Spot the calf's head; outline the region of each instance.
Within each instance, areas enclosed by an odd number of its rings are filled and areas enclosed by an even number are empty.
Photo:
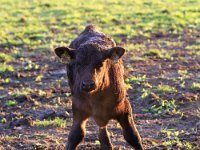
[[[108,63],[117,63],[118,61],[124,53],[125,51],[126,50],[120,47],[115,47],[105,50],[104,50],[99,46],[96,44],[88,44],[86,45],[81,46],[76,50],[71,48],[65,47],[59,47],[55,49],[55,51],[56,55],[60,58],[62,62],[66,64],[67,68],[67,74],[69,82],[70,87],[72,91],[72,93],[83,92],[88,92],[86,93],[99,89],[97,88],[103,84],[103,79],[106,73],[108,73],[109,67]]]

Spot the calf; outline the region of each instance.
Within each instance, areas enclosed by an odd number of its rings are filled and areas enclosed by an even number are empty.
[[[143,150],[141,139],[133,119],[131,106],[126,97],[126,90],[124,84],[124,80],[123,76],[124,72],[121,58],[125,51],[125,49],[121,47],[117,47],[114,41],[109,37],[103,33],[96,30],[94,26],[90,25],[85,28],[85,29],[70,45],[69,47],[59,47],[54,50],[56,54],[67,67],[67,73],[69,84],[72,94],[73,124],[68,139],[68,143],[66,147],[67,150],[75,150],[84,137],[85,133],[85,126],[89,117],[93,117],[99,128],[99,138],[102,150],[112,150],[113,148],[108,133],[106,125],[108,124],[109,120],[114,119],[118,121],[122,127],[125,140],[133,147],[138,150]]]

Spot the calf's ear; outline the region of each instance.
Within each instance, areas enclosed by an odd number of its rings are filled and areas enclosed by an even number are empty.
[[[59,47],[54,50],[56,55],[60,58],[62,62],[66,64],[70,62],[72,59],[75,59],[75,50],[71,48],[65,47]]]
[[[107,55],[108,58],[111,59],[112,63],[117,63],[120,58],[121,58],[125,51],[125,49],[121,47],[114,47],[110,49],[109,48]]]

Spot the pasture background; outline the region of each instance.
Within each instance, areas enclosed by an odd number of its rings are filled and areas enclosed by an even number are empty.
[[[200,0],[92,0],[88,1],[82,0],[61,0],[57,1],[49,0],[0,0],[0,149],[64,149],[68,134],[72,121],[70,93],[66,78],[64,67],[55,56],[53,49],[58,46],[68,46],[71,41],[89,24],[94,24],[100,30],[113,37],[117,44],[126,48],[126,54],[123,58],[125,67],[125,79],[126,85],[135,116],[135,120],[138,129],[143,139],[145,149],[199,149],[200,145],[200,100],[199,96],[200,90]],[[81,144],[80,149],[99,149],[98,130],[93,120],[90,120],[87,126],[88,131],[84,142]],[[123,139],[120,127],[115,121],[111,121],[109,125],[110,136],[116,149],[130,149],[129,145]]]

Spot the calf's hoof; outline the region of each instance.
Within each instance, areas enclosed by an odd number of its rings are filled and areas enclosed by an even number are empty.
[[[114,150],[114,149],[112,145],[108,146],[109,145],[101,145],[100,148],[102,150]]]

